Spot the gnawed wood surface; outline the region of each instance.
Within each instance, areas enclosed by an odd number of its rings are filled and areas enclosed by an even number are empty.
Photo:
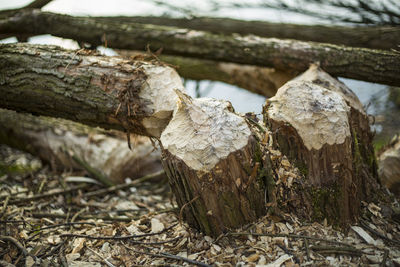
[[[135,179],[162,169],[160,151],[153,147],[148,137],[136,136],[131,138],[132,151],[128,147],[126,136],[122,133],[112,132],[88,127],[74,122],[64,120],[32,115],[1,109],[0,110],[0,143],[6,144],[13,147],[26,151],[38,157],[45,162],[51,165],[55,169],[61,170],[70,169],[84,169],[72,158],[75,157],[85,162],[91,167],[105,175],[110,180],[115,183],[119,183],[123,182],[125,178]]]
[[[55,46],[34,45],[19,43],[17,44],[0,44],[0,70],[2,74],[0,82],[0,107],[33,113],[39,115],[44,115],[68,119],[94,126],[128,131],[137,134],[158,137],[169,121],[175,105],[176,95],[174,89],[184,89],[180,78],[174,69],[167,66],[145,62],[128,60],[117,57],[107,57],[101,56],[91,51],[83,50],[74,51],[62,49]]]
[[[178,106],[170,123],[161,136],[162,154],[163,165],[169,178],[170,185],[185,218],[191,225],[210,235],[217,235],[227,230],[253,221],[266,213],[264,181],[271,171],[268,167],[264,169],[259,140],[252,131],[251,127],[245,118],[234,113],[230,102],[205,98],[199,99],[193,99],[177,91],[179,95]]]
[[[357,220],[361,201],[371,197],[374,190],[378,190],[379,186],[376,170],[377,166],[372,145],[372,135],[369,128],[368,118],[355,94],[340,82],[330,76],[314,65],[305,73],[289,82],[279,89],[276,96],[268,100],[264,112],[266,122],[273,134],[276,148],[289,158],[305,177],[301,185],[302,191],[295,192],[292,198],[302,198],[302,203],[297,212],[303,212],[312,218],[321,220],[327,218],[332,224],[346,225]]]

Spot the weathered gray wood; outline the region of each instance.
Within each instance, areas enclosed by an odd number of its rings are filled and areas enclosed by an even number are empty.
[[[352,48],[329,44],[247,36],[228,36],[192,30],[144,24],[124,23],[106,23],[98,19],[83,17],[76,17],[33,10],[23,10],[10,17],[5,17],[0,23],[0,33],[22,33],[41,34],[48,33],[53,35],[90,43],[96,45],[107,43],[108,47],[127,49],[144,49],[148,45],[154,50],[163,48],[164,53],[255,65],[270,67],[286,71],[288,70],[305,71],[311,63],[319,62],[321,67],[331,75],[392,85],[400,85],[400,54],[392,51],[375,50],[362,48]]]

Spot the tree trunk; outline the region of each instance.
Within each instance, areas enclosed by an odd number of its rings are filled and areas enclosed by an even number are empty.
[[[319,62],[322,68],[332,75],[355,79],[392,85],[400,85],[400,55],[394,51],[373,50],[362,48],[352,48],[328,44],[290,40],[283,40],[253,36],[227,36],[192,30],[160,26],[129,23],[106,23],[94,18],[76,17],[32,10],[23,10],[0,21],[0,33],[17,33],[50,34],[61,37],[70,38],[95,45],[105,44],[109,47],[114,48],[143,50],[148,44],[153,49],[163,48],[164,53],[238,63],[271,67],[284,71],[295,70],[299,72],[305,71],[311,63]]]
[[[76,121],[90,125],[126,131],[146,136],[159,137],[169,120],[175,105],[176,96],[173,89],[183,89],[180,77],[173,69],[160,63],[154,63],[126,60],[116,57],[104,57],[87,50],[70,51],[53,46],[48,46],[21,44],[0,44],[0,95],[0,107],[29,112],[40,115],[59,117]]]
[[[295,211],[310,215],[314,219],[320,220],[326,218],[332,223],[338,225],[346,225],[357,220],[361,201],[367,199],[374,194],[378,184],[377,175],[377,166],[372,145],[372,135],[370,131],[367,115],[358,99],[350,89],[314,65],[308,71],[281,87],[273,98],[269,99],[264,109],[265,121],[273,134],[274,147],[287,156],[306,178],[302,183],[303,190],[290,195],[288,200],[293,199],[300,200],[301,205],[294,205]]]
[[[272,97],[276,92],[279,87],[295,76],[293,73],[286,72],[270,68],[248,65],[239,64],[209,60],[185,57],[165,55],[160,55],[158,58],[162,61],[177,67],[176,70],[179,74],[182,77],[193,80],[206,80],[219,81],[234,85],[255,93],[268,97]],[[132,58],[149,56],[142,52],[127,50],[117,50],[118,54],[124,57]]]
[[[223,34],[232,34],[237,33],[243,35],[247,35],[251,34],[264,37],[272,37],[282,39],[292,39],[335,44],[356,47],[361,47],[375,49],[383,49],[387,50],[394,49],[398,49],[400,34],[400,30],[398,27],[388,26],[381,27],[375,26],[361,26],[356,27],[342,26],[312,25],[305,25],[278,23],[273,23],[262,21],[247,21],[228,18],[197,17],[193,18],[189,18],[147,17],[141,17],[97,17],[104,23],[136,23],[160,25],[178,27]]]
[[[148,138],[148,137],[136,136],[132,139],[132,152],[128,147],[126,139],[115,135],[115,132],[111,132],[92,128],[79,124],[64,120],[45,117],[39,117],[7,110],[0,109],[0,143],[2,143],[28,152],[39,157],[43,161],[49,163],[53,168],[61,170],[70,169],[75,169],[82,170],[83,166],[76,162],[76,158],[84,162],[92,168],[106,177],[113,183],[119,183],[123,182],[125,178],[129,177],[133,179],[138,178],[162,169],[161,162],[160,151],[155,149]]]

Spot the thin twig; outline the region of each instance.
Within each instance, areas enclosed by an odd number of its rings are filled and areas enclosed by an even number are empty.
[[[265,233],[261,233],[241,232],[237,232],[235,233],[231,232],[233,233],[229,233],[229,235],[234,236],[251,235],[256,236],[260,236],[279,237],[284,237],[296,239],[305,239],[323,242],[340,245],[349,247],[354,248],[353,246],[342,242],[330,240],[325,239],[321,238],[314,237],[301,235],[289,234],[279,234]]]
[[[396,245],[400,246],[400,241],[394,240],[389,238],[384,235],[373,229],[363,220],[360,221],[360,222],[362,226],[368,230],[370,232],[380,238],[381,238],[386,241]]]
[[[86,248],[89,249],[91,251],[101,259],[104,261],[107,266],[111,267],[115,267],[115,265],[114,265],[105,258],[99,254],[99,253],[88,247]]]
[[[30,197],[22,198],[18,198],[10,201],[9,204],[18,204],[27,202],[35,200],[41,199],[58,195],[62,194],[66,194],[72,192],[88,187],[88,185],[84,184],[86,185],[81,185],[67,189],[63,190],[57,190],[53,192],[41,194],[38,194]]]
[[[61,237],[71,237],[84,238],[96,240],[126,240],[131,239],[144,237],[158,235],[163,233],[171,229],[177,225],[177,223],[174,224],[158,232],[152,233],[148,233],[136,235],[118,236],[94,236],[79,234],[73,234],[67,233],[69,234],[63,234],[59,236]]]
[[[361,256],[363,253],[364,252],[358,249],[345,246],[336,247],[334,246],[312,246],[311,249],[318,252],[319,253],[325,253],[326,251],[331,252],[333,251],[334,253],[339,254],[343,252],[344,254],[348,254],[353,253],[351,254]]]
[[[3,218],[3,217],[5,214],[8,204],[9,200],[10,200],[10,196],[7,196],[5,200],[1,211],[0,212],[0,219]]]
[[[162,252],[158,254],[148,252],[140,251],[133,249],[125,245],[123,246],[134,252],[139,254],[143,254],[155,257],[171,259],[183,261],[193,265],[204,267],[210,267],[212,266],[201,262],[195,261],[184,257],[173,255],[168,253]]]
[[[68,223],[65,223],[53,225],[48,226],[44,227],[39,228],[41,229],[32,230],[28,231],[29,234],[33,232],[41,231],[45,230],[50,229],[61,227],[67,226],[80,225],[89,225],[96,226],[96,224],[95,223],[85,222],[72,222]]]
[[[386,266],[386,262],[389,255],[389,250],[387,249],[385,249],[382,262],[381,262],[380,266],[382,267]]]
[[[83,159],[80,158],[74,154],[71,156],[74,161],[84,169],[85,169],[87,173],[93,176],[93,177],[104,185],[108,187],[115,185],[115,183],[113,182],[105,175],[100,171],[97,169],[93,167]]]
[[[12,243],[22,252],[25,257],[29,255],[30,255],[28,251],[26,249],[19,241],[14,238],[10,236],[0,236],[0,240],[7,241],[11,242]]]
[[[120,190],[126,189],[137,185],[138,184],[149,180],[158,178],[165,174],[164,170],[159,172],[153,173],[137,179],[129,183],[112,186],[108,188],[102,189],[84,194],[83,197],[91,197],[101,195],[105,195],[108,193],[114,192]]]
[[[309,249],[308,239],[304,238],[304,245],[305,247],[307,260],[311,259],[310,258],[310,254]]]
[[[297,256],[288,249],[283,245],[277,244],[278,247],[282,249],[285,253],[292,256],[294,261],[296,262],[294,263],[300,264],[300,261]]]
[[[137,220],[141,217],[124,217],[126,216],[120,217],[103,216],[85,215],[79,215],[77,218],[85,220],[91,220],[89,219],[108,221],[130,222],[133,220]],[[69,215],[65,214],[43,213],[32,213],[31,217],[40,218],[52,218],[67,219]]]
[[[186,207],[187,206],[191,204],[199,198],[199,196],[197,196],[195,197],[191,200],[183,205],[180,210],[179,215],[179,221],[180,225],[182,225],[183,217],[183,212]]]

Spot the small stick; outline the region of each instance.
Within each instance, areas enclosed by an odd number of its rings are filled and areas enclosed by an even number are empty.
[[[361,220],[361,225],[368,230],[368,231],[382,239],[388,242],[390,242],[399,246],[400,246],[400,242],[396,240],[393,240],[389,238],[384,235],[373,229],[363,220]]]
[[[292,256],[295,262],[295,263],[300,264],[300,261],[297,256],[288,249],[283,245],[277,244],[278,247],[282,249],[285,253]]]
[[[235,233],[229,233],[229,235],[234,236],[250,235],[257,236],[261,236],[280,237],[284,237],[296,239],[305,239],[318,241],[330,243],[340,245],[349,247],[354,248],[353,246],[342,242],[330,240],[325,239],[321,238],[314,237],[301,235],[289,234],[280,234],[264,233],[260,233],[242,232],[239,232]]]
[[[308,241],[305,237],[304,240],[304,244],[306,252],[307,260],[311,259],[310,258],[309,246]]]
[[[8,241],[12,243],[20,250],[21,250],[21,251],[25,257],[30,255],[29,253],[23,245],[22,247],[22,245],[19,241],[14,238],[10,236],[0,236],[0,240]]]
[[[5,214],[8,204],[9,200],[10,200],[10,196],[7,196],[4,202],[2,209],[0,213],[0,219],[3,218],[3,217]]]
[[[139,254],[143,254],[151,256],[156,257],[171,259],[183,261],[193,265],[204,267],[210,267],[212,266],[201,262],[200,262],[192,260],[189,259],[184,257],[173,255],[168,253],[162,252],[158,254],[148,252],[140,251],[133,249],[125,245],[124,245],[125,247],[134,252]]]
[[[389,255],[389,250],[385,249],[382,262],[381,262],[380,266],[382,267],[386,266],[386,262]]]
[[[325,246],[312,246],[311,249],[319,252],[328,251],[336,251],[340,252],[343,251],[348,252],[352,252],[356,254],[363,254],[363,251],[362,251],[358,249],[345,246],[345,247],[326,246]]]
[[[130,222],[133,220],[139,219],[141,217],[119,217],[103,216],[83,215],[78,215],[77,218],[87,220],[92,219],[96,220],[113,221],[126,222]],[[31,216],[37,218],[54,218],[65,219],[69,218],[67,214],[62,214],[44,213],[32,213]]]
[[[150,236],[158,235],[163,233],[171,229],[177,225],[177,223],[174,224],[166,228],[161,231],[154,233],[148,233],[136,235],[118,236],[94,236],[79,234],[73,234],[67,233],[69,234],[63,234],[59,236],[61,237],[74,237],[91,239],[96,240],[124,240],[138,238]]]
[[[72,159],[83,168],[91,175],[97,180],[107,187],[113,186],[114,184],[110,179],[101,172],[88,164],[85,160],[81,159],[75,155],[72,155]]]
[[[187,206],[191,204],[199,198],[199,196],[197,196],[195,197],[191,200],[183,205],[180,210],[179,215],[179,222],[181,226],[182,224],[183,216],[183,212],[186,207]]]
[[[165,174],[165,172],[164,171],[160,171],[155,173],[144,176],[133,181],[129,183],[112,186],[108,188],[102,189],[84,194],[83,197],[91,197],[100,195],[104,195],[108,193],[113,192],[120,190],[129,188],[135,186],[140,183],[153,179],[158,178]]]
[[[34,200],[42,199],[45,198],[62,194],[65,194],[79,190],[87,187],[87,185],[80,185],[78,186],[69,188],[69,189],[62,190],[58,190],[50,193],[38,194],[30,197],[22,198],[18,198],[9,202],[9,204],[18,204],[28,202]]]
[[[97,252],[92,249],[88,247],[86,248],[89,249],[91,251],[106,263],[107,266],[111,267],[115,267],[115,265],[114,265],[102,256]]]
[[[41,229],[32,230],[28,231],[29,234],[33,232],[41,231],[54,228],[67,226],[80,225],[89,225],[96,226],[96,224],[88,222],[71,222],[69,223],[65,223],[53,225],[48,226],[40,228]]]

